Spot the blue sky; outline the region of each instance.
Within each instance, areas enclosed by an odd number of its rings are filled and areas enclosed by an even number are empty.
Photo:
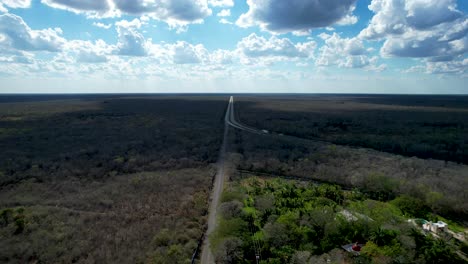
[[[241,93],[250,92],[320,93],[413,93],[468,94],[468,15],[468,1],[464,0],[212,0],[0,0],[0,93],[59,93],[152,92],[156,93],[205,92]]]

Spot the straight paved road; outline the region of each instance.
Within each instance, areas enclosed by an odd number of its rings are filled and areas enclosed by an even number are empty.
[[[214,263],[214,258],[210,248],[209,235],[212,233],[216,226],[217,210],[223,189],[225,178],[225,157],[227,138],[229,126],[255,134],[266,134],[266,133],[257,129],[246,126],[237,122],[235,118],[234,109],[234,101],[231,95],[226,112],[224,122],[225,124],[223,142],[221,147],[217,164],[217,172],[215,176],[214,184],[209,209],[207,228],[201,254],[200,263],[205,264],[210,264]]]
[[[225,119],[223,142],[221,147],[217,164],[217,172],[215,176],[214,184],[211,198],[211,202],[209,208],[208,224],[202,249],[200,261],[203,264],[210,264],[214,263],[214,258],[210,248],[209,235],[212,233],[216,226],[216,217],[217,209],[219,202],[223,189],[225,177],[225,164],[224,166],[227,138],[229,125],[228,122],[228,117],[230,114],[230,102],[226,112]]]
[[[228,108],[226,116],[226,123],[235,128],[249,132],[256,134],[264,134],[266,133],[257,129],[246,126],[236,121],[234,107],[234,100],[232,96],[231,95],[229,102]]]

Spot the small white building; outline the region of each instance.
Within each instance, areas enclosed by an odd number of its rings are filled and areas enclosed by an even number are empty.
[[[434,233],[447,232],[448,228],[448,224],[442,221],[439,221],[435,223],[431,222],[427,222],[423,224],[423,229]]]

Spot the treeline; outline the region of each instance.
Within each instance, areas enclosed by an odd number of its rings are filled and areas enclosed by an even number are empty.
[[[294,98],[284,99],[279,98],[259,99],[239,98],[236,102],[236,112],[241,122],[255,127],[302,138],[319,139],[324,140],[337,144],[364,147],[386,152],[408,156],[414,156],[426,159],[436,159],[468,164],[468,101],[465,97],[445,98],[431,97],[379,96],[359,97],[355,98],[351,97],[312,97],[305,99]],[[414,105],[410,105],[413,99]]]
[[[318,180],[322,182],[335,183],[350,189],[355,188],[366,194],[368,198],[383,201],[391,200],[400,195],[405,194],[423,201],[430,208],[431,212],[462,221],[466,220],[468,216],[468,195],[464,189],[468,182],[468,169],[467,165],[462,165],[440,161],[411,158],[379,152],[367,149],[352,148],[324,143],[307,141],[273,135],[265,136],[254,135],[234,129],[230,136],[232,158],[237,169],[281,176]]]

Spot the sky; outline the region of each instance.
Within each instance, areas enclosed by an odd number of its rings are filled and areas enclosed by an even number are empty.
[[[351,93],[468,94],[468,0],[0,0],[0,93]]]

